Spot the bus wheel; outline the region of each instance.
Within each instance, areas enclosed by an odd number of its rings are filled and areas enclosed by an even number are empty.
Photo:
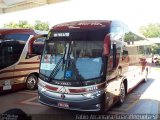
[[[123,104],[125,99],[125,95],[126,95],[124,83],[122,83],[120,87],[120,92],[119,99],[117,103],[119,106]]]
[[[38,79],[36,76],[37,75],[31,74],[27,77],[26,84],[27,89],[32,90],[33,90],[37,87],[37,83]]]

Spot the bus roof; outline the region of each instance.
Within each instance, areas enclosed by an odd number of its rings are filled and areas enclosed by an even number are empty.
[[[36,35],[36,32],[35,31],[31,29],[19,28],[14,29],[12,28],[7,28],[3,29],[0,29],[0,34],[15,34],[16,33],[21,34],[25,34]]]
[[[110,20],[85,20],[83,21],[76,21],[63,23],[56,25],[51,28],[51,30],[65,30],[80,29],[87,29],[102,28],[109,27],[112,21]]]

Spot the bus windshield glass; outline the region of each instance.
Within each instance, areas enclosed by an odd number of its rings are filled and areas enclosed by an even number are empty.
[[[19,34],[15,33],[17,34],[1,34],[0,37],[0,62],[1,60],[0,65],[0,70],[12,65],[18,61],[24,47],[30,35],[28,34]]]
[[[52,80],[67,80],[71,81],[82,80],[88,80],[96,78],[103,76],[103,67],[104,62],[102,54],[103,52],[103,41],[62,41],[54,41],[48,40],[45,45],[41,61],[40,73],[48,77]]]
[[[27,41],[30,35],[28,34],[3,34],[5,35],[0,35],[0,40],[18,40]]]

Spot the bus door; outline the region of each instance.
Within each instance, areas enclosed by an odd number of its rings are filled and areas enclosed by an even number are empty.
[[[13,60],[17,58],[13,55],[13,43],[14,45],[13,41],[4,41],[0,43],[1,44],[0,49],[0,86],[1,86],[3,91],[12,89],[12,84],[14,83],[13,78],[14,65],[13,67],[12,65],[15,61]]]
[[[115,42],[111,44],[110,55],[109,61],[108,64],[108,68],[107,72],[108,70],[108,75],[109,79],[111,79],[116,78],[117,74],[117,66],[119,65],[119,61],[121,49],[121,47],[118,43],[117,45],[117,42]]]

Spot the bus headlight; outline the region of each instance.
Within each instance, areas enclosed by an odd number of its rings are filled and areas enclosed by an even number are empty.
[[[85,97],[90,98],[94,98],[99,96],[103,93],[100,91],[95,91],[93,92],[92,92],[84,94]]]

